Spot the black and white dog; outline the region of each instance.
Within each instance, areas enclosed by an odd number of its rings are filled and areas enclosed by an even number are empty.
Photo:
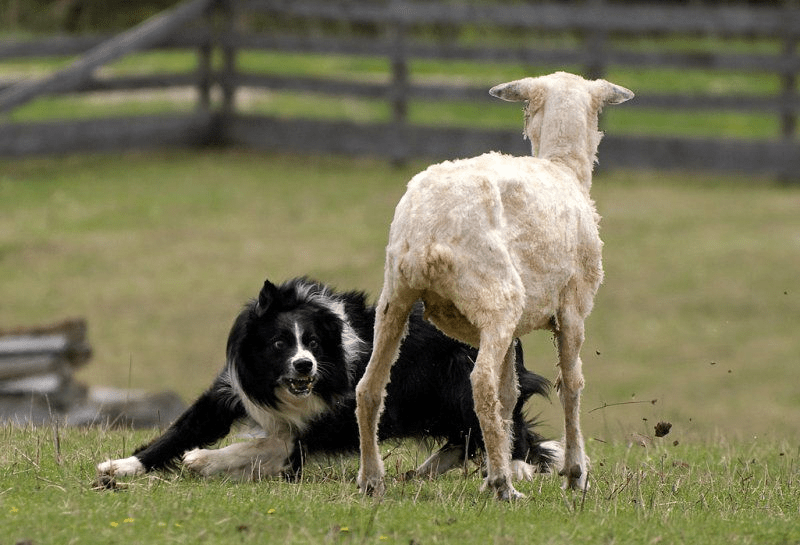
[[[104,475],[130,475],[172,466],[181,459],[188,468],[203,475],[222,473],[246,479],[277,475],[297,478],[308,455],[357,453],[359,442],[355,410],[355,386],[363,373],[371,352],[375,311],[361,292],[337,293],[322,284],[300,277],[276,286],[266,280],[256,300],[249,302],[235,320],[227,343],[227,364],[211,386],[162,435],[127,458],[102,462],[97,469]],[[423,319],[421,306],[412,314],[398,360],[392,370],[379,431],[381,439],[414,437],[445,440],[445,445],[415,470],[417,475],[435,476],[461,464],[484,450],[480,429],[473,407],[470,378],[476,350],[448,337]],[[513,469],[516,479],[530,478],[535,471],[545,472],[558,463],[560,444],[544,440],[532,430],[533,422],[523,416],[523,403],[534,394],[547,395],[549,381],[525,369],[520,345],[516,346],[520,394],[513,416]],[[202,449],[227,435],[234,423],[250,421],[261,432],[257,438],[216,449]]]

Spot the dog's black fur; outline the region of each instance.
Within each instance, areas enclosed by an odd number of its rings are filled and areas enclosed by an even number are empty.
[[[371,351],[375,310],[360,292],[338,293],[315,281],[300,277],[276,286],[266,281],[257,299],[248,303],[235,320],[227,343],[227,364],[209,389],[157,439],[133,453],[145,472],[174,465],[187,450],[212,444],[228,434],[234,422],[252,419],[268,432],[283,434],[290,444],[286,475],[298,477],[306,456],[357,452],[359,442],[355,411],[355,387],[365,369]],[[380,439],[415,437],[445,440],[441,453],[456,450],[461,461],[484,450],[478,421],[473,408],[470,375],[477,350],[445,336],[422,318],[421,304],[410,316],[409,329],[392,372],[379,428]],[[521,394],[513,413],[513,459],[525,461],[546,472],[556,455],[533,430],[533,422],[523,417],[523,404],[534,394],[547,395],[550,385],[546,379],[525,369],[520,344],[516,345],[516,366]]]

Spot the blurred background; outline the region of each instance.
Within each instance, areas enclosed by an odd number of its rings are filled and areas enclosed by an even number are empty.
[[[200,0],[183,1],[0,0],[0,331],[13,332],[74,317],[84,319],[91,360],[31,368],[0,359],[0,389],[19,395],[19,380],[49,377],[50,397],[74,383],[149,391],[171,389],[188,402],[206,388],[222,365],[228,328],[242,304],[256,293],[266,276],[275,281],[306,274],[343,289],[380,291],[384,245],[393,210],[411,176],[431,162],[497,150],[520,155],[531,152],[521,136],[522,108],[487,96],[495,83],[560,70],[607,79],[635,91],[636,99],[602,112],[603,139],[592,193],[602,217],[606,278],[589,321],[583,355],[586,386],[583,412],[587,434],[599,440],[651,440],[657,421],[673,423],[669,440],[766,435],[796,439],[800,412],[798,319],[800,315],[800,149],[797,138],[800,7],[796,2],[690,1],[479,2]],[[556,356],[551,336],[540,331],[525,338],[526,366],[554,380]],[[530,403],[552,437],[560,434],[560,410],[556,398]]]

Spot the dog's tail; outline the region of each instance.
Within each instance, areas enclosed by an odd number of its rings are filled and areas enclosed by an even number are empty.
[[[521,342],[517,338],[515,341],[515,351],[516,355],[515,362],[516,369],[519,387],[519,396],[517,405],[517,409],[521,410],[523,406],[532,395],[539,395],[548,398],[552,386],[550,381],[544,377],[528,370],[525,366]]]
[[[524,442],[526,449],[524,460],[529,464],[535,467],[537,472],[542,473],[548,473],[560,470],[564,463],[564,449],[561,441],[550,440],[546,440],[533,429],[538,422],[534,419],[526,420],[526,435]]]
[[[516,431],[523,437],[514,437],[515,448],[523,448],[525,453],[524,458],[526,462],[536,467],[537,471],[544,473],[560,469],[563,465],[564,451],[562,444],[558,441],[547,440],[534,430],[540,424],[536,418],[524,417],[525,425],[522,430]],[[544,377],[528,370],[524,364],[521,342],[516,339],[515,343],[516,359],[516,367],[520,392],[515,413],[524,414],[524,405],[532,395],[540,395],[547,398],[551,390],[551,382]]]

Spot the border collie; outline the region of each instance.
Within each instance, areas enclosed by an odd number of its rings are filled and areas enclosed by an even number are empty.
[[[124,476],[175,466],[180,459],[187,468],[206,476],[221,473],[250,480],[279,474],[291,479],[298,478],[307,457],[319,454],[357,453],[359,442],[355,410],[355,386],[363,374],[371,352],[375,311],[362,292],[338,293],[308,278],[296,278],[277,286],[266,280],[257,298],[247,303],[234,322],[227,343],[227,364],[213,383],[161,436],[135,451],[131,457],[100,463],[97,467],[101,475]],[[484,447],[471,393],[470,375],[476,355],[476,350],[446,336],[423,319],[420,304],[412,314],[397,364],[393,366],[379,429],[380,439],[419,438],[443,440],[446,444],[414,471],[419,476],[436,476],[482,453]],[[546,472],[556,465],[561,452],[558,442],[544,441],[533,429],[533,421],[523,416],[523,404],[534,394],[547,395],[550,385],[546,379],[525,369],[520,346],[517,342],[516,361],[520,392],[511,423],[513,434],[512,466],[516,479],[530,479],[535,471]],[[250,423],[259,432],[256,438],[217,449],[203,449],[227,435],[234,423]]]

